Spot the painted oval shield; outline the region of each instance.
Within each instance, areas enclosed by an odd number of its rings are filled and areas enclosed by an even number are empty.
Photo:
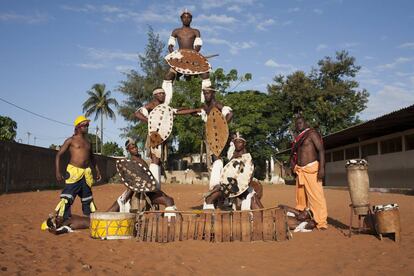
[[[118,173],[122,180],[125,186],[132,190],[136,192],[151,192],[156,190],[156,181],[154,177],[147,167],[138,162],[134,160],[121,159],[116,162],[116,166]]]
[[[205,57],[198,52],[194,50],[188,49],[180,49],[182,50],[177,50],[169,54],[165,58],[166,62],[176,71],[182,74],[187,75],[197,75],[203,73],[209,72],[211,70],[211,66]]]
[[[227,187],[228,197],[237,197],[249,188],[249,184],[253,174],[254,169],[254,165],[252,161],[250,153],[245,153],[241,157],[230,160],[230,162],[225,165],[221,174],[220,183],[225,187]]]
[[[164,142],[168,138],[172,131],[173,123],[173,119],[174,117],[172,108],[166,104],[160,104],[153,109],[150,113],[148,119],[148,131],[150,138],[150,147],[155,147],[159,145]]]
[[[223,116],[221,112],[217,107],[213,107],[207,117],[206,128],[206,134],[207,142],[211,151],[212,151],[215,156],[219,157],[227,142],[229,136],[229,132],[227,122]]]

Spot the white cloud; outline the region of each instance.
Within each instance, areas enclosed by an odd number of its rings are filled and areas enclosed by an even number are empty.
[[[266,66],[276,68],[283,69],[287,69],[286,71],[288,72],[296,70],[296,69],[293,65],[289,64],[282,64],[278,63],[272,59],[268,59],[264,64]]]
[[[413,61],[414,59],[414,58],[410,57],[411,58],[404,57],[400,57],[396,59],[395,58],[394,62],[386,64],[380,65],[376,68],[383,70],[388,69],[392,69],[401,64],[407,63]]]
[[[323,14],[323,10],[319,9],[315,9],[317,8],[313,9],[313,12],[320,15]]]
[[[214,14],[208,15],[202,14],[198,16],[194,19],[194,20],[198,22],[207,22],[217,24],[233,24],[237,22],[238,21],[236,18],[222,14],[220,15]]]
[[[45,22],[50,21],[51,17],[45,13],[35,12],[34,14],[26,15],[22,14],[18,14],[14,12],[6,12],[4,13],[0,13],[0,21],[9,22],[17,22],[29,24],[36,24]]]
[[[275,68],[279,67],[279,64],[273,60],[271,59],[270,59],[266,61],[265,64],[266,66],[271,67],[275,67]]]
[[[369,60],[371,60],[376,59],[374,57],[370,56],[364,56],[364,59]]]
[[[90,58],[103,61],[118,60],[137,61],[138,55],[137,53],[130,53],[117,50],[111,50],[103,49],[80,47],[81,48],[86,50]]]
[[[378,93],[372,94],[370,95],[366,110],[362,112],[362,117],[370,119],[380,116],[413,104],[414,102],[414,91],[406,89],[401,87],[389,85],[385,85]]]
[[[228,11],[240,13],[242,10],[242,8],[238,5],[233,5],[227,8]]]
[[[329,47],[325,44],[320,44],[316,47],[316,51],[321,51],[328,48]]]
[[[119,65],[115,67],[116,70],[123,73],[125,72],[129,72],[130,70],[134,69],[134,67],[130,65]]]
[[[266,28],[275,24],[275,20],[271,19],[267,19],[263,21],[256,25],[257,29],[262,30],[266,30]]]
[[[96,63],[79,63],[81,64],[76,64],[76,66],[86,69],[100,69],[106,67],[102,64]]]
[[[355,42],[344,42],[346,43],[342,43],[341,46],[343,48],[347,49],[354,48],[360,44],[361,43]]]
[[[406,42],[408,43],[404,43],[398,46],[398,48],[401,48],[414,49],[414,42]]]
[[[203,1],[201,5],[202,9],[206,9],[204,10],[218,8],[229,5],[229,6],[233,6],[238,5],[238,6],[247,5],[251,5],[255,3],[257,1],[255,0],[206,0],[208,1]]]
[[[209,38],[205,40],[210,44],[219,45],[225,45],[229,47],[229,50],[231,54],[238,54],[239,51],[251,48],[255,46],[255,43],[250,41],[248,42],[231,42],[224,39],[216,38]]]
[[[289,13],[298,12],[300,11],[300,8],[298,7],[294,7],[296,8],[292,8],[288,9],[288,11]]]

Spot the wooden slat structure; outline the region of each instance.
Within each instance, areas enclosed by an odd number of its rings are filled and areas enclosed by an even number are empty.
[[[151,211],[145,212],[137,216],[136,229],[136,237],[137,241],[148,242],[158,242],[162,243],[178,241],[193,240],[212,242],[227,242],[240,241],[244,242],[259,241],[284,241],[291,238],[287,222],[286,212],[278,207],[270,208],[247,211],[167,211],[169,213],[176,213],[175,217],[168,217],[163,215],[166,211]]]

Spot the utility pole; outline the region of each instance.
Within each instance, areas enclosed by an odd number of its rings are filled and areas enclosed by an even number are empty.
[[[35,135],[34,137],[34,145],[36,145],[36,141],[37,137]]]
[[[29,132],[27,132],[28,139],[27,144],[29,144],[30,138],[31,133]]]

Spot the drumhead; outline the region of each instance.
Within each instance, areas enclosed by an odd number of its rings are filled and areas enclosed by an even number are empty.
[[[114,220],[131,219],[135,219],[136,215],[137,214],[129,213],[111,212],[96,212],[90,214],[90,219],[103,220]]]

